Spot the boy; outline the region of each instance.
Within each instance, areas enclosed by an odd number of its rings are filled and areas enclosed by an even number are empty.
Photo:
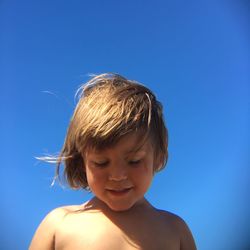
[[[80,98],[70,123],[64,145],[60,155],[57,159],[57,177],[59,173],[59,166],[63,162],[65,166],[64,173],[70,186],[76,189],[82,188],[90,190],[94,194],[94,198],[81,205],[69,206],[55,209],[47,215],[38,228],[30,245],[30,250],[48,249],[93,250],[130,250],[134,249],[153,250],[177,250],[181,249],[191,250],[196,249],[192,234],[183,220],[174,214],[154,208],[143,196],[149,187],[155,173],[163,168],[167,160],[168,155],[167,148],[167,130],[164,124],[161,104],[157,101],[155,95],[146,87],[136,82],[128,80],[118,74],[103,74],[95,77],[80,89]]]

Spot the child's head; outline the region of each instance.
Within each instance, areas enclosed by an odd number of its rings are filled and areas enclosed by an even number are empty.
[[[58,160],[58,167],[63,160],[65,167],[64,173],[69,183],[72,188],[88,188],[88,184],[85,172],[85,164],[83,159],[83,155],[86,150],[91,149],[102,150],[114,146],[121,138],[134,132],[141,134],[141,140],[137,147],[142,146],[145,141],[149,139],[154,149],[154,154],[157,168],[153,171],[160,171],[165,165],[168,157],[167,146],[167,130],[164,123],[163,117],[162,106],[156,99],[155,95],[146,87],[134,81],[131,81],[117,74],[103,74],[94,77],[79,89],[79,100],[69,126],[65,142]]]

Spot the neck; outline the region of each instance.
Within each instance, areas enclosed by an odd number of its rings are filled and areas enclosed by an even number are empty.
[[[90,201],[85,204],[85,207],[89,209],[99,211],[105,214],[111,214],[130,215],[140,213],[141,210],[150,209],[152,209],[152,206],[144,197],[133,206],[129,209],[124,211],[116,212],[118,211],[113,211],[108,205],[98,198],[97,197],[93,197]]]

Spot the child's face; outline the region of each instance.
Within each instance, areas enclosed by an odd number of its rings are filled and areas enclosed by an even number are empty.
[[[122,211],[130,209],[133,206],[138,204],[144,200],[144,196],[151,183],[154,172],[154,154],[152,146],[149,139],[138,151],[134,152],[133,151],[140,141],[138,134],[134,133],[124,137],[116,144],[113,147],[98,151],[92,149],[88,150],[84,156],[87,180],[91,191],[111,209],[115,211]]]

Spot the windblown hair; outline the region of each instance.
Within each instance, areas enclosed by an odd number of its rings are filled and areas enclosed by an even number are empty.
[[[161,103],[157,101],[155,95],[146,87],[134,81],[129,80],[117,74],[109,74],[98,75],[94,77],[77,91],[77,95],[79,99],[73,115],[70,122],[64,144],[60,154],[56,160],[57,164],[56,177],[58,177],[60,165],[64,162],[64,175],[71,188],[77,189],[81,188],[88,189],[88,184],[84,168],[85,168],[83,155],[88,148],[101,149],[115,145],[123,136],[133,132],[138,132],[142,138],[141,143],[149,138],[151,139],[157,161],[159,167],[154,171],[159,171],[165,166],[168,156],[167,145],[168,147],[168,139],[167,130],[164,123],[162,107]]]

